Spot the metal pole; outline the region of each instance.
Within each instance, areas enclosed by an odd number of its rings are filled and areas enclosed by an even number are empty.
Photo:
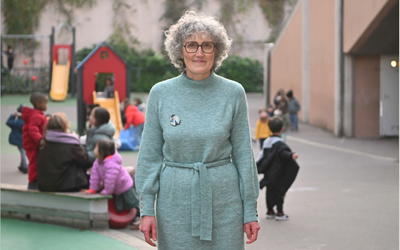
[[[0,43],[1,55],[1,69],[0,84],[0,96],[4,95],[3,94],[3,88],[2,90],[3,84],[3,46],[2,39],[0,39]]]
[[[74,71],[76,66],[75,53],[75,34],[75,27],[73,27],[72,30],[72,35],[73,39],[71,47],[71,69],[70,73],[71,77],[71,97],[74,97],[75,95],[75,76]]]
[[[340,121],[338,134],[340,137],[344,136],[344,109],[345,95],[344,91],[345,85],[344,66],[344,62],[343,41],[343,21],[344,13],[343,15],[344,9],[343,4],[343,0],[341,0],[340,3],[341,4],[340,9],[340,47],[339,45],[340,53]]]
[[[52,78],[53,63],[52,60],[53,50],[54,40],[54,36],[55,30],[53,26],[52,28],[52,32],[50,36],[50,63],[49,68],[50,66],[49,79],[49,91],[51,90]]]
[[[268,51],[267,60],[267,72],[266,93],[266,103],[265,107],[267,107],[270,103],[270,82],[271,68],[270,64],[271,58],[271,50]]]
[[[78,74],[78,88],[77,107],[78,131],[79,135],[83,135],[84,127],[85,129],[86,116],[86,112],[85,105],[83,99],[83,67],[79,69]]]

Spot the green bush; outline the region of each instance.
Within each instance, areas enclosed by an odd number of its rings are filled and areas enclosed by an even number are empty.
[[[258,61],[250,58],[242,58],[236,55],[230,55],[223,63],[216,73],[226,78],[236,81],[241,84],[247,92],[262,92],[263,88],[263,68],[262,64]]]
[[[124,43],[116,43],[111,41],[110,46],[130,64],[130,86],[132,92],[146,92],[150,91],[151,87],[158,82],[177,76],[181,73],[174,67],[166,57],[159,53],[149,49],[138,52],[135,48],[129,46]],[[261,63],[253,59],[247,58],[242,58],[238,56],[230,56],[217,71],[217,74],[240,83],[244,87],[247,92],[262,92],[263,76],[263,69]],[[79,50],[76,54],[77,61],[82,61],[95,47],[95,45]]]

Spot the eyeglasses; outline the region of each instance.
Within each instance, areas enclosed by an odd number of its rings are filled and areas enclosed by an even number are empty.
[[[215,48],[215,44],[212,42],[204,42],[200,45],[196,42],[188,42],[182,47],[185,47],[186,52],[189,53],[195,53],[197,52],[199,47],[201,47],[203,52],[207,54],[214,52]]]

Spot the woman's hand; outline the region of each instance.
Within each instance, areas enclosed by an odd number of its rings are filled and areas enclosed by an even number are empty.
[[[246,235],[249,240],[245,242],[247,243],[245,244],[250,244],[257,240],[258,232],[260,228],[259,224],[257,221],[253,221],[253,222],[246,223],[243,228]]]
[[[155,216],[143,216],[140,223],[139,228],[139,230],[143,233],[145,237],[145,241],[150,245],[155,247],[157,245],[152,241],[157,241],[157,236],[156,221]]]

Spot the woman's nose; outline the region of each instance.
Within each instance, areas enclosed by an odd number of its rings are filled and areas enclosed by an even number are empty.
[[[203,47],[199,46],[197,52],[196,51],[196,56],[203,56],[204,54],[202,50],[202,48]]]

